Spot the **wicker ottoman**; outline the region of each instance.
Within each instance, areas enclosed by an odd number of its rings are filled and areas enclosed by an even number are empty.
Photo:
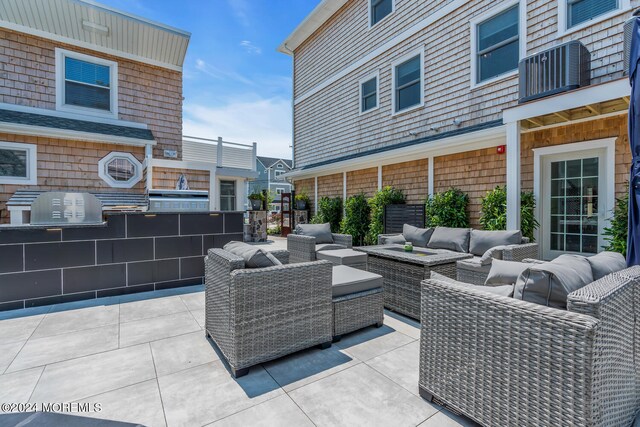
[[[367,267],[367,254],[362,252],[349,249],[339,249],[335,250],[319,251],[315,254],[318,260],[326,260],[336,265],[343,265],[366,271]]]
[[[383,323],[384,300],[383,295],[383,281],[382,276],[343,265],[335,265],[333,269],[332,283],[333,303],[333,340],[338,342],[343,335],[373,325],[381,327]]]

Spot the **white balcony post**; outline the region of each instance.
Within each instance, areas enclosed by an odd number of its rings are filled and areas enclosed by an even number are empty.
[[[218,137],[217,144],[217,166],[222,168],[223,164],[223,142],[222,137]]]
[[[432,197],[434,193],[434,158],[435,157],[431,156],[428,159],[428,197]]]
[[[506,171],[507,193],[507,230],[516,230],[520,229],[521,223],[520,213],[521,191],[521,152],[520,129],[520,121],[507,123],[506,136],[507,141],[506,154]]]
[[[317,214],[318,208],[318,176],[314,177],[314,214]]]
[[[380,166],[379,164],[377,174],[378,172],[377,181],[377,188],[379,192],[382,188],[383,178],[382,174],[383,168],[381,164]]]

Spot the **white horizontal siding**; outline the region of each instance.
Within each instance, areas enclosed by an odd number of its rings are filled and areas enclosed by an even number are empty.
[[[183,148],[183,160],[188,161],[195,161],[213,163],[217,163],[217,144],[199,142],[188,140],[183,140],[182,150]]]

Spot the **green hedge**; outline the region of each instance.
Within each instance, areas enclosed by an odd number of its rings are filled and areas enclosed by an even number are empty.
[[[364,194],[359,194],[347,198],[345,204],[345,214],[341,222],[340,232],[344,234],[348,234],[352,236],[354,245],[360,246],[364,244],[364,240],[369,229],[371,209]]]
[[[629,193],[627,190],[624,196],[616,199],[616,205],[613,212],[613,217],[611,220],[610,227],[604,228],[604,238],[608,243],[604,248],[604,250],[618,252],[626,257],[628,229],[628,213]]]
[[[368,203],[371,209],[371,218],[368,231],[365,238],[365,243],[369,245],[373,245],[377,244],[378,235],[383,233],[384,229],[384,207],[391,204],[405,204],[405,197],[402,191],[389,186],[387,186],[377,192],[373,197],[368,200]]]
[[[318,209],[316,215],[312,218],[311,223],[316,224],[330,223],[331,231],[334,233],[338,233],[340,229],[340,224],[342,217],[343,210],[342,205],[342,199],[338,197],[333,198],[323,197],[318,202]]]
[[[484,230],[506,230],[507,200],[506,187],[502,186],[498,186],[489,192],[481,199],[481,210],[479,222]],[[538,229],[539,224],[534,215],[535,209],[535,198],[533,192],[521,192],[521,227],[522,235],[529,238],[533,243],[535,229]]]
[[[467,194],[456,188],[452,188],[443,192],[435,194],[426,200],[426,226],[431,227],[439,226],[457,228],[469,228],[469,222],[468,208],[469,198]]]

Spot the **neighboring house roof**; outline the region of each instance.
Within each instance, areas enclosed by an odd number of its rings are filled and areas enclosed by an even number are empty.
[[[317,30],[347,2],[347,0],[322,0],[318,5],[298,26],[285,40],[278,48],[278,51],[289,55]]]
[[[154,137],[151,131],[145,127],[110,124],[55,116],[46,114],[40,114],[4,109],[0,109],[0,132],[14,133],[59,138],[84,140],[94,142],[115,142],[136,144],[141,145],[155,143]]]
[[[271,157],[257,156],[257,159],[262,163],[265,168],[268,168],[281,161],[287,165],[290,169],[292,166],[292,161],[288,159],[274,158]]]
[[[0,5],[0,28],[5,28],[122,57],[176,70],[181,70],[190,38],[190,33],[100,4],[90,0],[1,0]]]

